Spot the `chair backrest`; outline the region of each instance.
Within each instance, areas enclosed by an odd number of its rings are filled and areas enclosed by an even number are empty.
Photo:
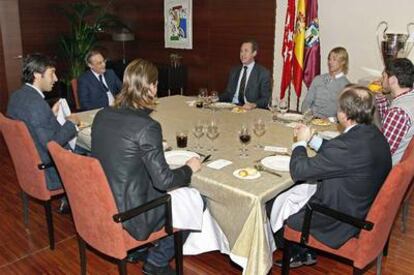
[[[49,200],[51,196],[50,192],[47,188],[45,174],[44,170],[40,170],[38,166],[41,162],[41,160],[32,138],[24,122],[7,118],[2,114],[0,112],[0,128],[7,146],[13,162],[19,184],[23,191],[31,196],[41,200]]]
[[[126,251],[123,236],[124,232],[121,224],[113,221],[112,216],[118,212],[112,192],[100,163],[97,159],[90,157],[78,155],[63,148],[55,142],[48,142],[48,148],[60,175],[71,207],[72,214],[77,232],[83,240],[96,249],[106,254],[115,258],[122,259],[126,257]]]
[[[80,103],[78,93],[78,83],[77,79],[72,79],[71,81],[71,85],[72,93],[75,104],[75,106],[76,110],[80,110]]]
[[[373,261],[383,249],[386,242],[389,236],[390,231],[403,199],[409,185],[414,175],[414,162],[409,162],[405,161],[394,166],[385,181],[374,201],[367,215],[366,220],[373,222],[374,226],[371,231],[361,230],[359,237],[359,248],[355,257],[354,264],[357,267],[364,267],[369,263]]]

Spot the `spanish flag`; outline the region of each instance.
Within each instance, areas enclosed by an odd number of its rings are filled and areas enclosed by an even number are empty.
[[[295,44],[293,61],[292,78],[292,82],[296,93],[298,98],[301,96],[302,83],[303,77],[303,70],[305,42],[305,18],[306,4],[306,0],[298,0],[297,12],[296,19],[294,41]]]

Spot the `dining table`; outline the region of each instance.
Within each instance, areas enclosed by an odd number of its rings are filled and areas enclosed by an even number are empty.
[[[197,189],[207,200],[208,208],[227,238],[230,258],[243,268],[243,274],[263,275],[268,273],[272,266],[275,247],[265,206],[267,202],[273,199],[280,193],[292,186],[293,182],[288,171],[276,171],[279,176],[264,171],[260,172],[260,177],[253,179],[244,179],[236,177],[232,174],[238,169],[252,167],[265,157],[279,153],[254,147],[259,141],[253,133],[253,123],[259,119],[265,122],[265,134],[260,138],[260,143],[268,149],[288,149],[284,154],[289,154],[294,138],[293,129],[291,123],[273,121],[271,112],[264,109],[255,109],[243,112],[239,109],[224,108],[219,105],[215,108],[196,108],[195,98],[178,95],[160,98],[151,117],[161,123],[163,138],[172,149],[177,149],[176,138],[177,131],[188,130],[187,150],[199,153],[201,155],[211,155],[210,159],[203,165],[201,170],[193,174],[190,186]],[[201,121],[208,124],[212,122],[218,126],[219,136],[213,141],[209,140],[205,135],[199,139],[202,149],[198,147],[197,139],[191,134],[196,123]],[[243,125],[251,130],[251,142],[247,145],[248,157],[240,157],[241,145],[238,134]],[[77,144],[86,149],[91,149],[91,127],[85,127],[79,131]],[[85,125],[91,125],[97,110],[77,113]],[[220,169],[209,168],[208,164],[221,159],[231,161],[231,164]],[[212,146],[212,141],[217,151],[209,151]],[[320,126],[319,130],[324,128]]]

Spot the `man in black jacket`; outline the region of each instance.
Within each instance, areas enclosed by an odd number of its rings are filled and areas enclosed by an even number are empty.
[[[339,96],[338,111],[337,116],[340,123],[345,129],[343,134],[329,141],[320,138],[314,135],[309,127],[301,125],[295,129],[298,142],[294,144],[290,165],[290,171],[292,178],[296,184],[307,182],[317,185],[315,194],[309,198],[309,202],[315,202],[355,217],[364,219],[370,207],[392,166],[390,150],[386,140],[377,127],[371,124],[375,108],[374,97],[365,87],[351,86],[343,91]],[[313,214],[310,231],[311,235],[323,243],[333,248],[338,248],[351,238],[359,234],[359,229],[318,213]],[[293,250],[293,256],[291,260],[291,267],[297,267],[317,263],[314,253],[297,245]],[[303,207],[298,213],[289,217],[287,223],[291,228],[300,231],[302,227],[305,209]],[[318,152],[316,156],[309,158],[306,148],[307,142]],[[277,234],[277,246],[278,242],[281,234]]]

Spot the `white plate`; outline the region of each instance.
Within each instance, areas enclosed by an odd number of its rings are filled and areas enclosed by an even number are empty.
[[[213,103],[209,106],[221,109],[231,109],[235,107],[236,107],[236,105],[232,103],[224,102],[215,102],[217,103]]]
[[[340,134],[338,131],[322,131],[318,133],[320,137],[321,137],[328,140],[332,139],[336,137]]]
[[[258,170],[256,174],[243,177],[239,175],[239,172],[244,169],[238,169],[233,172],[233,175],[237,178],[245,180],[251,180],[259,178],[261,175],[259,171]]]
[[[277,118],[281,120],[287,121],[291,121],[295,122],[299,121],[303,119],[303,115],[302,114],[290,113],[286,113],[284,114],[278,113]]]
[[[261,160],[262,165],[269,169],[277,170],[278,171],[289,172],[290,157],[288,156],[281,156],[277,155],[279,156],[272,156],[266,157]]]
[[[177,168],[183,166],[190,158],[195,157],[201,157],[196,153],[192,152],[183,150],[175,150],[171,151],[165,152],[165,158],[171,169],[172,168]]]

